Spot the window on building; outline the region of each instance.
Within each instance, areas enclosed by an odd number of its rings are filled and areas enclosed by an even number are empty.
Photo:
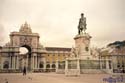
[[[59,69],[65,69],[65,62],[63,61],[61,63],[60,61],[58,65]]]
[[[52,64],[52,68],[55,69],[56,67],[56,65],[54,64]]]
[[[104,61],[106,60],[102,61],[102,69],[106,69],[106,61]]]
[[[119,69],[120,67],[120,63],[118,61],[117,66]]]
[[[109,61],[109,69],[113,68],[111,66],[111,61]]]
[[[47,63],[46,68],[50,68],[50,64],[48,64]]]

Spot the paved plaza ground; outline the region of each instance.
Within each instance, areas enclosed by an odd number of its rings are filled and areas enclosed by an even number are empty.
[[[64,74],[48,73],[29,73],[25,76],[22,75],[22,73],[9,73],[11,74],[4,73],[6,74],[1,73],[0,76],[0,83],[6,83],[5,80],[6,78],[8,81],[8,83],[103,83],[102,79],[105,77],[109,77],[111,75],[105,74],[83,74],[77,77],[72,77],[74,76],[70,77],[66,77]]]

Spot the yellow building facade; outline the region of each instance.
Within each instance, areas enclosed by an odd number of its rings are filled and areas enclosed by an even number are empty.
[[[60,64],[65,61],[67,57],[69,57],[70,56],[71,48],[55,47],[46,47],[45,49],[47,50],[47,54],[45,54],[46,68],[48,71],[54,71],[58,68],[62,66],[64,67],[65,65]],[[58,64],[57,65],[57,63],[58,63]]]

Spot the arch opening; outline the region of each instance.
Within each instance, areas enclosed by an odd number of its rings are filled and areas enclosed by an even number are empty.
[[[41,68],[45,67],[44,66],[43,62],[40,62],[39,67]]]
[[[52,68],[55,69],[56,67],[56,65],[54,64],[52,64]]]
[[[47,64],[46,67],[48,70],[50,68],[50,64]]]
[[[9,62],[7,61],[5,61],[3,67],[4,69],[8,69],[9,67]]]
[[[20,68],[23,69],[24,69],[25,66],[29,72],[31,69],[31,53],[32,51],[30,46],[26,45],[22,45],[21,47],[20,45],[20,56],[21,54],[20,58],[21,56],[20,63]]]

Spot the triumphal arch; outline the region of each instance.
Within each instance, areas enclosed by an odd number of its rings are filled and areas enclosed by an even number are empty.
[[[26,21],[24,25],[23,23],[19,30],[19,32],[11,32],[10,35],[10,42],[6,44],[6,45],[2,47],[1,51],[2,55],[1,64],[2,62],[1,68],[2,70],[6,69],[12,71],[20,71],[25,67],[26,67],[28,71],[38,70],[40,66],[44,63],[44,55],[46,52],[46,51],[42,45],[40,45],[39,39],[40,37],[38,33],[33,33],[30,26],[29,26]],[[20,50],[19,52],[20,47],[24,47],[28,49],[28,52],[25,54],[20,54]]]

